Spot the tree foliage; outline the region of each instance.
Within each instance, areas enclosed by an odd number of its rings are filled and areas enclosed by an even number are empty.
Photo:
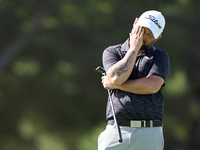
[[[141,1],[87,0],[27,0],[0,0],[0,78],[1,76],[0,85],[0,149],[5,150],[78,150],[89,150],[97,149],[97,138],[99,133],[104,129],[106,124],[105,117],[105,110],[107,95],[101,84],[100,75],[95,72],[95,68],[101,64],[101,56],[103,51],[106,47],[124,42],[128,37],[130,31],[135,18],[139,16],[143,11],[154,9],[161,11],[164,15],[166,19],[166,27],[163,34],[163,38],[154,45],[167,51],[170,57],[170,74],[166,82],[166,87],[164,88],[165,106],[164,121],[165,149],[178,150],[198,150],[200,138],[200,122],[199,118],[200,114],[199,90],[200,86],[199,77],[200,54],[198,50],[198,36],[200,31],[198,29],[200,14],[200,5],[198,0],[167,0],[169,1],[159,0],[152,1],[146,0]]]

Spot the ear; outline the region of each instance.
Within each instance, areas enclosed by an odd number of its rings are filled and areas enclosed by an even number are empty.
[[[162,38],[161,34],[159,37],[152,42],[152,45],[158,40]]]
[[[139,19],[137,18],[136,17],[133,25],[133,26],[136,25]]]
[[[162,38],[161,34],[156,40],[156,41]]]

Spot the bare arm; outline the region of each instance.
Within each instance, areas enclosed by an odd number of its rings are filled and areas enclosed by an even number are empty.
[[[110,82],[106,76],[104,76],[102,77],[102,81],[104,88],[116,89],[120,89],[120,90],[136,94],[152,94],[158,92],[163,84],[164,84],[164,79],[158,76],[153,75],[149,75],[151,76],[141,78],[139,79],[132,80],[128,80],[124,83],[120,85],[115,85]]]
[[[107,76],[111,83],[116,85],[120,85],[124,83],[127,80],[131,73],[135,63],[138,53],[139,50],[142,44],[143,40],[144,28],[136,25],[135,29],[134,27],[132,33],[130,33],[130,48],[127,53],[122,60],[121,60],[114,65],[110,68],[109,68],[107,72]]]

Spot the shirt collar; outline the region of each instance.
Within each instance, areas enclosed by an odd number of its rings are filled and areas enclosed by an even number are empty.
[[[122,44],[121,51],[127,52],[129,49],[129,38]],[[150,46],[144,53],[146,54],[151,52],[155,50],[155,47],[154,46]]]

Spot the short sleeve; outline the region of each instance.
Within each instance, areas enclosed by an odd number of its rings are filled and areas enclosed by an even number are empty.
[[[120,59],[121,61],[121,57],[118,51],[119,51],[119,45],[115,46],[111,46],[107,48],[103,51],[102,58],[103,66],[106,71],[112,66],[118,62]]]
[[[150,70],[148,75],[156,75],[162,77],[165,81],[167,77],[169,72],[169,67],[170,63],[168,54],[166,54],[168,53],[164,51],[159,49],[156,49],[154,52],[154,60],[151,70]]]

